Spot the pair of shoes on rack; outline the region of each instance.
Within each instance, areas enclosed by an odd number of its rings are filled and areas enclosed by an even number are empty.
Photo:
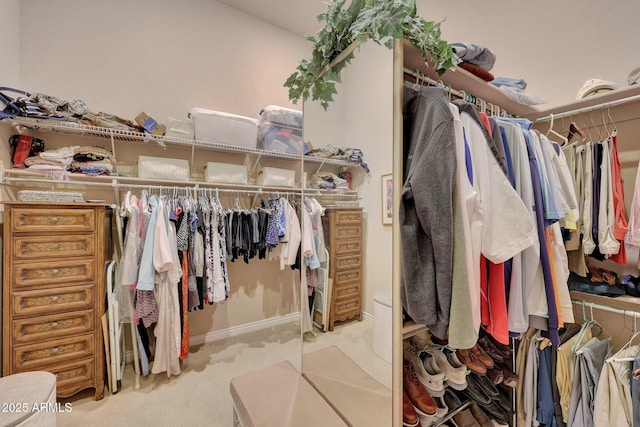
[[[487,373],[487,369],[494,367],[494,362],[484,350],[476,343],[474,346],[468,349],[459,349],[455,351],[460,362],[466,366],[471,371],[480,375],[484,375]]]
[[[446,379],[444,374],[439,368],[434,358],[428,353],[422,351],[418,348],[412,345],[409,341],[405,340],[404,344],[403,353],[404,359],[412,365],[419,380],[431,396],[442,396],[444,393]]]
[[[465,396],[474,401],[493,419],[499,423],[504,424],[508,422],[511,405],[508,397],[498,390],[486,376],[481,376],[473,373],[467,380],[468,385],[467,389],[463,392]]]
[[[490,418],[480,407],[476,402],[471,401],[466,407],[453,415],[452,419],[456,426],[461,427],[493,427],[494,425]],[[444,398],[450,409],[452,411],[458,410],[463,404],[458,395],[449,390],[445,394]]]
[[[478,344],[487,354],[494,362],[504,363],[506,359],[504,354],[495,345],[488,336],[483,336],[478,340]]]
[[[406,395],[414,408],[415,412],[419,415],[434,415],[436,412],[436,404],[432,397],[419,379],[414,367],[414,363],[405,358],[403,361],[403,388]],[[412,418],[410,411],[404,411],[407,412],[406,417],[408,420]]]
[[[449,408],[446,403],[443,396],[441,397],[433,397],[436,404],[436,413],[433,415],[419,415],[419,420],[422,427],[431,427],[444,417],[449,412]]]

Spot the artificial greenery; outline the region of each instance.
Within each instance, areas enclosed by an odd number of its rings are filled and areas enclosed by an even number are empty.
[[[305,99],[320,100],[322,106],[326,109],[336,93],[336,84],[341,82],[340,73],[354,57],[353,52],[329,69],[329,64],[354,41],[360,43],[367,39],[391,48],[394,38],[405,38],[419,48],[440,76],[460,62],[448,43],[441,39],[440,22],[429,22],[418,16],[415,0],[352,0],[350,5],[345,8],[346,0],[331,0],[327,12],[318,16],[318,22],[326,22],[315,38],[311,36],[306,39],[314,43],[311,60],[302,60],[296,70],[283,85],[289,88],[289,99],[296,104],[299,98]]]

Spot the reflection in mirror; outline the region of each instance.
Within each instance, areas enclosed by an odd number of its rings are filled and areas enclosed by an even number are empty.
[[[345,149],[358,149],[362,151],[364,165],[355,164],[349,167],[305,161],[307,180],[305,199],[315,199],[325,211],[320,220],[311,223],[322,236],[326,253],[320,253],[320,267],[307,273],[310,310],[314,329],[304,334],[302,373],[350,425],[391,425],[392,341],[392,249],[391,206],[383,207],[394,200],[383,180],[389,180],[392,169],[393,109],[393,50],[367,41],[355,53],[355,57],[342,73],[342,83],[338,85],[334,100],[325,111],[318,102],[304,102],[304,139],[317,155],[328,156],[340,149],[357,157],[359,151]],[[335,197],[313,195],[313,187],[322,187],[332,181],[340,185],[342,177],[355,195]]]

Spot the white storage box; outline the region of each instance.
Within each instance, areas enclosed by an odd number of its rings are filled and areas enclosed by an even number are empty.
[[[165,136],[180,138],[189,139],[194,139],[194,125],[192,121],[182,121],[168,117],[167,122]]]
[[[285,169],[270,167],[263,167],[258,172],[256,181],[258,186],[266,186],[289,187],[295,187],[295,171]]]
[[[189,114],[194,124],[195,140],[212,142],[227,145],[248,148],[256,148],[258,127],[259,121],[251,118],[232,114],[199,108],[193,108]]]
[[[261,112],[261,116],[258,134],[257,148],[273,151],[300,155],[305,154],[302,129],[303,121],[302,113],[299,111],[277,106],[271,105],[264,108]]]
[[[208,162],[205,167],[205,182],[241,184],[247,184],[248,180],[248,174],[247,167],[244,165],[215,162]]]
[[[139,156],[138,161],[138,175],[140,178],[155,179],[162,179],[178,181],[189,181],[190,176],[189,163],[187,160],[167,158],[163,158],[146,156]]]

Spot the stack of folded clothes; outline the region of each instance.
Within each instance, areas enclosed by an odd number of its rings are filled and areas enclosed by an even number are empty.
[[[350,190],[348,181],[340,177],[333,173],[320,171],[314,175],[312,180],[309,184],[309,188],[329,190],[346,191]]]
[[[404,370],[404,389],[403,420],[406,425],[414,426],[420,424],[425,427],[439,423],[449,412],[454,411],[464,405],[466,406],[452,417],[456,425],[473,426],[494,426],[492,419],[501,424],[508,424],[513,412],[511,401],[512,389],[517,386],[518,377],[509,367],[511,359],[511,351],[508,347],[496,342],[488,335],[482,336],[472,348],[454,350],[426,332],[414,336],[403,342]]]
[[[115,164],[113,155],[111,152],[99,147],[89,146],[83,146],[79,147],[74,147],[73,161],[71,165],[71,171],[85,174],[90,176],[103,175],[109,175],[113,173],[115,169]]]
[[[115,165],[112,153],[100,147],[82,146],[70,146],[57,149],[43,151],[34,156],[28,157],[25,161],[25,165],[30,171],[34,171],[42,173],[54,179],[60,180],[67,179],[69,172],[83,173],[90,176],[103,175],[110,175],[115,169]]]
[[[364,155],[361,149],[355,148],[348,148],[340,149],[330,144],[323,148],[309,150],[305,155],[316,157],[344,160],[359,164],[368,174],[369,172],[368,166],[364,161]]]
[[[462,62],[457,65],[480,78],[486,81],[491,81],[495,78],[490,72],[494,65],[496,60],[495,54],[488,48],[482,44],[472,43],[454,42],[450,44],[453,51]]]

